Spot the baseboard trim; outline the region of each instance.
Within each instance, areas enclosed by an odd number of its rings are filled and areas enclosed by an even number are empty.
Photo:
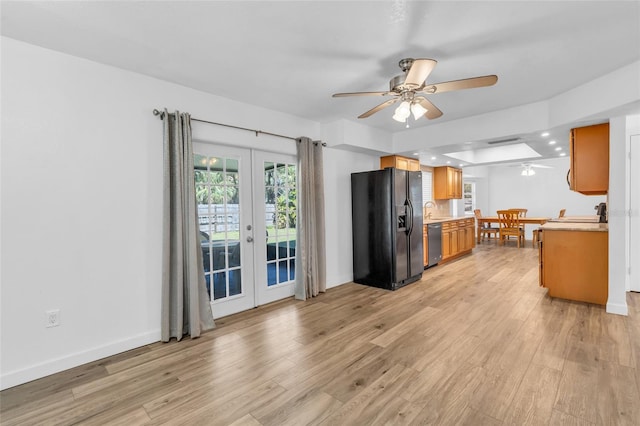
[[[144,333],[124,339],[109,343],[105,345],[89,349],[25,368],[5,373],[0,374],[0,390],[6,389],[75,367],[136,348],[160,341],[160,329]]]
[[[345,275],[341,276],[337,276],[331,277],[327,280],[327,284],[326,289],[335,287],[351,282],[353,282],[353,276],[351,275]]]
[[[609,313],[621,315],[626,316],[628,316],[628,307],[626,303],[622,304],[608,303],[606,305],[606,312]]]

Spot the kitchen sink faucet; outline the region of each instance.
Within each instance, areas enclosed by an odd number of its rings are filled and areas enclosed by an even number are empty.
[[[423,209],[425,213],[428,211],[427,215],[426,213],[426,218],[429,219],[431,219],[432,212],[427,210],[431,207],[431,208],[436,207],[435,203],[433,201],[429,200],[424,203]]]

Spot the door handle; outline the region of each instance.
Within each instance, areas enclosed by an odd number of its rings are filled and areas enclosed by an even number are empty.
[[[409,210],[409,215],[410,219],[409,226],[406,232],[407,234],[411,234],[413,230],[414,225],[413,222],[413,215],[414,213],[413,209],[413,205],[410,199],[407,199]]]
[[[248,236],[246,239],[246,241],[250,243],[254,241],[252,236]]]

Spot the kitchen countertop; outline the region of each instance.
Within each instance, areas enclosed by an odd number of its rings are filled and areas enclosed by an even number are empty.
[[[569,231],[589,231],[604,232],[608,232],[608,223],[601,223],[579,222],[548,222],[540,226],[543,231],[549,230],[550,231],[556,230]]]
[[[557,218],[552,219],[548,222],[585,222],[598,223],[599,221],[599,216],[597,215],[592,215],[588,216],[568,216]]]
[[[427,225],[431,223],[440,223],[448,221],[454,221],[467,219],[472,217],[444,217],[440,218],[423,219],[423,225]]]

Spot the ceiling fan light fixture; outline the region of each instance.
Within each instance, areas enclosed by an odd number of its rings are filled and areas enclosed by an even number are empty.
[[[420,103],[414,103],[412,104],[411,105],[411,113],[412,113],[415,120],[417,120],[424,115],[427,111],[427,109],[423,107]]]
[[[535,170],[534,170],[529,166],[528,166],[522,170],[521,175],[524,176],[531,176],[535,175]]]
[[[405,122],[410,115],[411,114],[411,110],[410,105],[408,101],[403,101],[398,107],[395,111],[395,115],[391,118],[399,122]]]
[[[358,92],[333,93],[332,97],[363,96],[391,96],[395,98],[382,103],[357,117],[366,118],[379,111],[397,102],[402,101],[393,115],[393,119],[400,122],[404,121],[408,124],[408,119],[412,112],[416,120],[422,115],[430,120],[440,117],[444,114],[423,95],[491,86],[497,83],[498,78],[495,74],[449,81],[427,85],[426,81],[437,63],[435,59],[423,58],[404,58],[398,64],[403,73],[390,79],[388,91]]]
[[[405,121],[405,119],[404,119],[396,112],[392,117],[394,120],[399,122],[404,123]]]

